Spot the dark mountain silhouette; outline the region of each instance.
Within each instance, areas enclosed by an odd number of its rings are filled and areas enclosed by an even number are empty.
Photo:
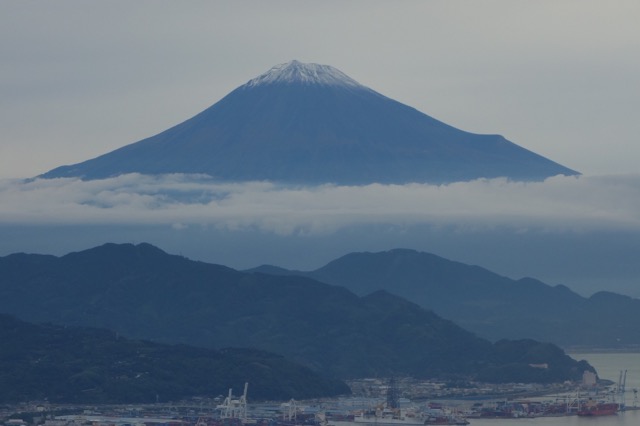
[[[491,339],[528,337],[567,346],[619,346],[640,344],[640,300],[608,292],[601,292],[586,298],[561,285],[553,287],[531,278],[516,280],[501,276],[483,268],[448,260],[432,254],[403,249],[396,249],[387,252],[371,253],[351,253],[329,263],[323,267],[311,272],[293,271],[279,271],[276,267],[264,266],[255,270],[271,273],[295,274],[312,277],[326,283],[343,286],[360,295],[365,295],[375,291],[385,290],[405,298],[448,319],[481,336]]]
[[[225,181],[265,180],[290,183],[314,184],[331,182],[341,184],[428,182],[438,183],[497,177],[506,177],[516,180],[541,180],[557,174],[572,175],[576,172],[516,145],[499,135],[480,135],[461,131],[361,85],[333,67],[292,61],[281,65],[239,87],[215,104],[194,117],[159,134],[81,163],[57,168],[41,175],[46,178],[67,177],[98,179],[129,173],[155,174],[174,173],[203,173]]]
[[[280,354],[320,372],[342,378],[399,375],[411,375],[416,377],[481,375],[488,381],[527,377],[529,381],[559,381],[578,378],[588,365],[575,362],[556,347],[531,341],[505,344],[522,346],[511,359],[495,358],[498,347],[462,329],[453,323],[385,291],[378,291],[361,298],[343,288],[326,284],[304,277],[245,273],[168,254],[148,244],[132,245],[106,245],[61,257],[17,254],[0,258],[0,311],[32,322],[50,321],[57,324],[105,327],[132,338],[144,338],[162,342],[183,343],[212,348],[250,347]],[[530,363],[549,363],[550,369],[531,368]],[[510,364],[511,377],[499,368],[505,363]]]
[[[343,382],[324,378],[306,368],[288,361],[281,356],[255,350],[241,349],[226,349],[219,351],[182,345],[165,345],[143,341],[126,339],[111,331],[98,329],[65,327],[48,324],[38,325],[27,323],[5,315],[0,316],[0,402],[22,402],[32,400],[46,400],[57,403],[122,403],[167,401],[196,396],[226,394],[229,388],[241,389],[246,381],[250,381],[250,394],[253,399],[273,399],[306,398],[345,394],[351,392]]]

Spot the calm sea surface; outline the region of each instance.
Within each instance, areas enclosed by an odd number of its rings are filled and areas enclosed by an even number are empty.
[[[611,426],[640,426],[640,410],[622,412],[613,416],[608,416],[589,418],[575,416],[559,417],[552,417],[529,419],[470,419],[470,426],[487,426],[491,425],[504,426]],[[588,361],[598,372],[600,378],[607,379],[617,382],[621,370],[627,370],[626,392],[626,404],[630,407],[634,402],[633,388],[640,389],[640,353],[569,353],[573,358],[579,360],[583,359]]]

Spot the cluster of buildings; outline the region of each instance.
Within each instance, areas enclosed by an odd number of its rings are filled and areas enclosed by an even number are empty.
[[[412,378],[372,378],[352,380],[348,383],[354,395],[334,400],[306,401],[298,406],[297,401],[247,404],[247,384],[241,396],[233,396],[231,390],[226,398],[222,396],[215,398],[197,398],[173,404],[128,405],[91,407],[83,406],[55,406],[44,403],[25,403],[12,406],[0,406],[0,426],[237,426],[251,423],[260,426],[292,426],[301,424],[304,417],[310,420],[310,424],[317,424],[318,414],[332,418],[341,418],[370,406],[373,401],[384,401],[391,393],[397,396],[403,405],[421,401],[446,401],[458,406],[474,406],[478,415],[490,414],[497,417],[499,413],[533,415],[552,412],[557,408],[558,413],[568,410],[569,403],[555,401],[552,405],[526,399],[536,396],[549,395],[568,395],[576,391],[576,384],[569,382],[558,384],[490,384],[466,381],[419,380]],[[586,373],[582,384],[583,388],[592,388],[598,383],[594,373]],[[504,401],[502,406],[489,407],[485,401]]]
[[[455,399],[471,399],[475,398],[482,399],[490,398],[511,397],[523,395],[538,395],[568,392],[575,389],[575,383],[568,382],[557,384],[523,384],[519,383],[497,384],[491,384],[467,381],[420,380],[412,378],[397,378],[396,384],[402,397],[412,400]],[[384,398],[388,389],[388,379],[357,379],[348,382],[354,396],[372,398]]]

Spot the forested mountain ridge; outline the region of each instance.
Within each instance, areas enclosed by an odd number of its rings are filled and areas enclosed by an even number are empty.
[[[605,346],[612,347],[640,344],[640,329],[636,326],[640,321],[640,300],[604,291],[585,298],[562,285],[551,286],[532,278],[510,279],[480,267],[449,260],[433,254],[405,249],[396,249],[377,253],[364,252],[347,254],[314,271],[289,271],[271,266],[262,266],[253,270],[274,274],[307,276],[331,284],[343,286],[360,295],[365,295],[378,290],[385,290],[405,298],[448,319],[481,336],[492,340],[524,337],[553,342],[563,346]]]
[[[245,382],[249,382],[252,399],[270,399],[309,398],[349,393],[349,388],[342,382],[325,378],[280,356],[256,350],[238,349],[212,350],[183,345],[169,345],[126,339],[111,331],[99,329],[65,327],[48,324],[38,325],[27,323],[0,313],[0,402],[22,402],[32,400],[46,400],[50,402],[79,403],[122,403],[168,401],[203,395],[214,396],[226,394],[229,388],[241,389]]]
[[[140,338],[169,343],[182,343],[210,348],[247,347],[273,352],[327,375],[342,378],[405,375],[420,377],[483,375],[489,381],[491,371],[508,361],[495,357],[496,346],[461,328],[452,322],[388,292],[378,291],[361,298],[345,288],[327,284],[305,277],[245,273],[221,266],[192,261],[180,256],[170,255],[151,245],[107,244],[96,248],[60,257],[18,254],[0,258],[0,312],[9,313],[25,320],[79,326],[105,327],[131,338]],[[577,379],[586,367],[571,360],[559,351],[533,351],[530,357],[507,360],[540,381]],[[548,370],[530,371],[530,363],[547,363],[553,367]],[[538,342],[526,341],[527,348],[540,347]],[[505,380],[502,374],[493,380]]]

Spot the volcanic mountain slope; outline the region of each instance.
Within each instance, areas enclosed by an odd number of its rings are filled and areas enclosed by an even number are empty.
[[[100,179],[127,173],[157,174],[174,173],[203,173],[224,181],[249,181],[258,180],[302,184],[336,183],[347,184],[428,182],[437,183],[499,177],[505,177],[515,180],[540,180],[559,174],[572,175],[576,172],[516,145],[499,135],[478,135],[459,130],[363,86],[333,67],[292,61],[275,67],[234,90],[221,100],[196,116],[159,134],[81,163],[59,167],[42,175],[46,178],[73,177]]]
[[[515,280],[497,274],[483,268],[449,260],[433,254],[404,249],[374,253],[364,252],[347,254],[314,271],[305,272],[285,270],[271,266],[263,266],[254,270],[272,274],[308,276],[326,283],[343,286],[361,296],[382,290],[401,296],[448,319],[483,337],[491,339],[527,337],[563,345],[600,346],[640,345],[640,300],[608,292],[600,292],[586,298],[561,285],[553,287],[531,278]]]
[[[360,297],[343,288],[296,276],[287,277],[241,272],[221,266],[192,261],[182,257],[169,255],[149,244],[133,245],[107,245],[59,257],[38,255],[14,254],[0,259],[0,312],[9,313],[25,320],[60,324],[104,327],[118,332],[123,336],[175,343],[184,343],[211,348],[250,347],[277,353],[320,372],[340,378],[408,375],[416,377],[453,376],[477,376],[489,380],[534,381],[559,381],[579,378],[587,365],[577,363],[555,346],[531,341],[505,342],[495,345],[412,303],[383,291]],[[529,364],[549,363],[550,369],[533,369]]]

